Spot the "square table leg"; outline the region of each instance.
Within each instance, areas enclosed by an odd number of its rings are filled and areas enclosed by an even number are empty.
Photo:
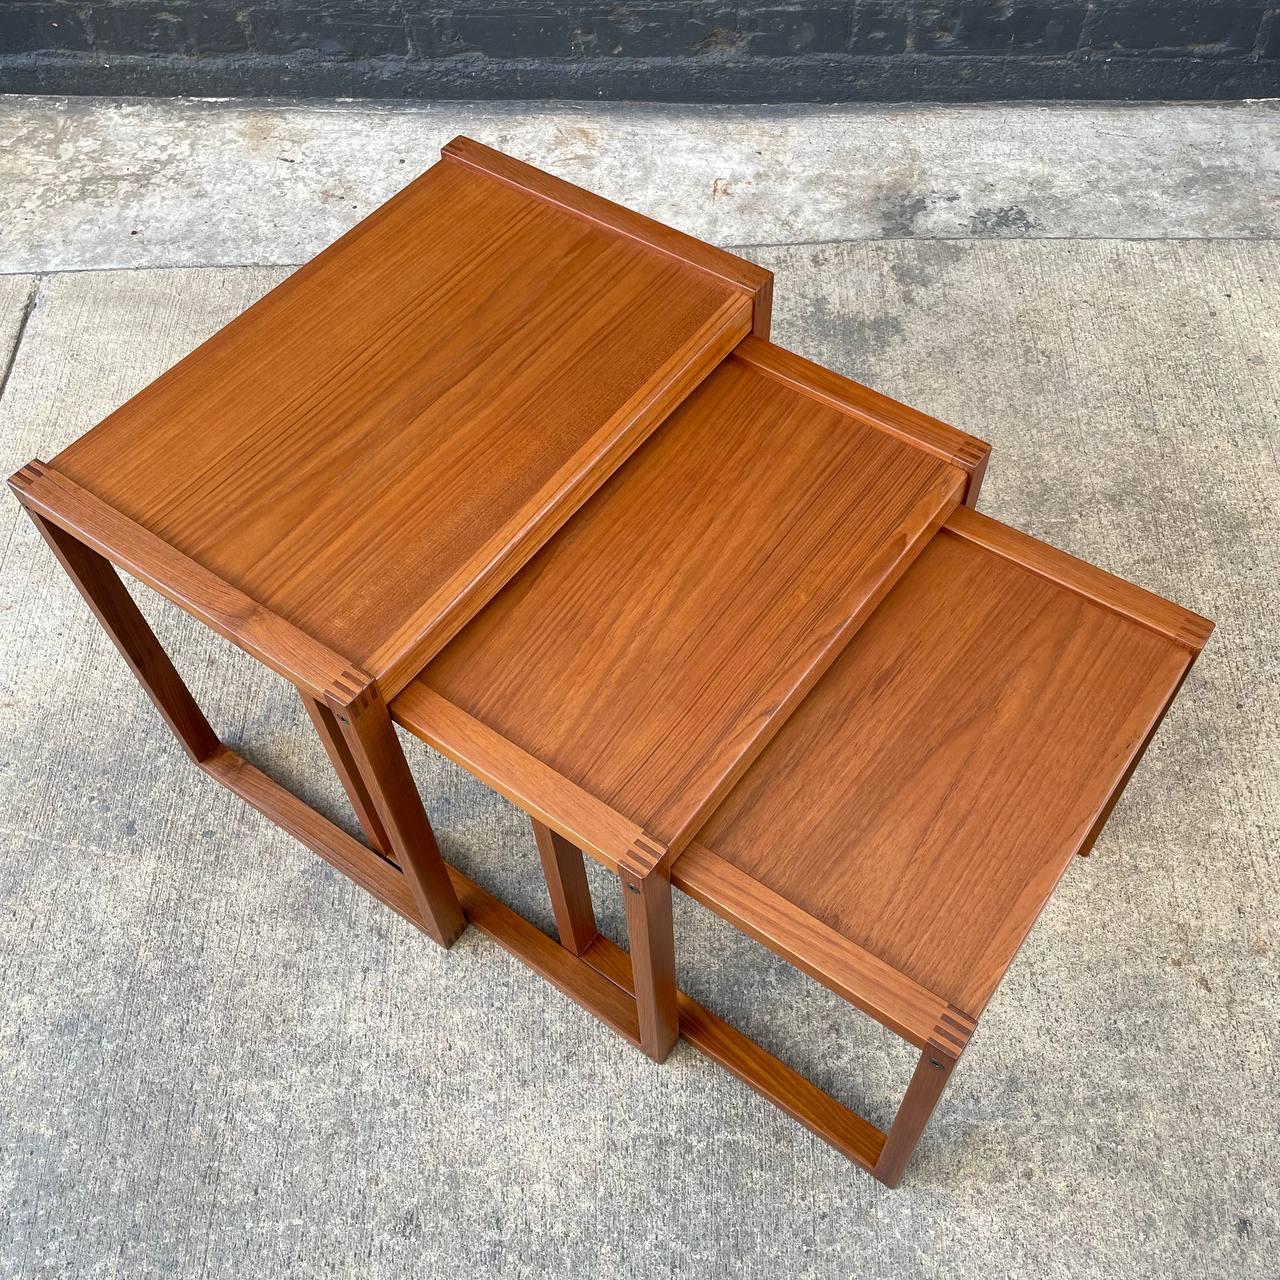
[[[585,866],[585,859],[580,850],[551,829],[535,819],[531,819],[532,826],[561,944],[576,955],[582,955],[599,936]]]
[[[379,815],[373,798],[361,775],[333,711],[326,703],[299,690],[300,698],[326,751],[337,775],[347,794],[353,811],[372,848],[386,857],[392,857],[390,838]]]
[[[663,865],[663,850],[639,840],[618,865],[630,945],[631,994],[636,1004],[639,1046],[653,1061],[664,1062],[679,1038],[678,992],[675,976],[671,881]],[[598,932],[581,850],[535,819],[531,821],[562,947],[591,963],[605,948]]]
[[[926,1046],[922,1052],[910,1082],[872,1172],[876,1178],[890,1187],[896,1187],[952,1074],[957,1059],[939,1051],[932,1046]]]
[[[897,1186],[976,1024],[973,1019],[953,1008],[944,1013],[926,1043],[889,1131],[884,1133],[691,1000],[675,984],[670,878],[664,873],[662,851],[640,842],[619,865],[632,949],[629,956],[597,933],[582,851],[536,819],[531,819],[564,951],[580,957],[594,970],[609,979],[635,1000],[637,1033],[630,1036],[650,1057],[662,1062],[680,1035],[889,1186]],[[589,1009],[594,1002],[561,979],[559,984]]]
[[[28,514],[192,762],[202,763],[222,745],[113,567],[103,556],[28,508]]]
[[[675,970],[671,880],[661,851],[654,851],[639,840],[619,863],[642,1051],[659,1063],[667,1059],[679,1036],[678,999]]]
[[[335,689],[326,695],[327,706],[340,728],[353,770],[353,781],[347,792],[369,804],[390,846],[388,852],[405,874],[421,917],[423,927],[434,940],[447,947],[466,929],[466,920],[384,700],[375,683],[355,691]]]

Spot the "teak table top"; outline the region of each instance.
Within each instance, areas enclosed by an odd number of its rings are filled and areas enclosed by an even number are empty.
[[[638,838],[665,855],[681,847],[964,495],[986,458],[986,445],[752,337],[717,369],[478,617],[391,704],[394,718],[609,864]]]
[[[960,509],[920,555],[696,837],[697,843],[676,867],[685,888],[714,906],[726,891],[744,893],[720,859],[971,1017],[978,1018],[1074,854],[1087,849],[1146,740],[1154,730],[1211,627],[1207,620],[971,511]]]
[[[770,273],[465,139],[457,139],[425,174],[51,462],[52,477],[30,473],[35,491],[61,477],[268,613],[373,676],[386,696],[394,694],[488,599],[752,327],[767,332]],[[292,677],[296,674],[267,639],[260,655]],[[153,562],[148,580],[182,598]],[[133,571],[107,534],[99,546]]]

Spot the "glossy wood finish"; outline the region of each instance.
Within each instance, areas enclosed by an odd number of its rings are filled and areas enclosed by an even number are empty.
[[[969,1034],[959,1035],[966,1021],[942,998],[819,921],[797,909],[795,905],[694,840],[671,866],[672,880],[675,886],[916,1046],[922,1048],[938,1037],[939,1026],[954,1039],[953,1052],[960,1052]]]
[[[659,1063],[682,1036],[887,1184],[895,1186],[987,1002],[1073,853],[1087,852],[1211,629],[1207,621],[972,512],[989,450],[961,432],[767,343],[772,279],[760,269],[464,139],[448,145],[442,162],[53,462],[28,464],[10,484],[186,750],[199,767],[446,947],[471,922]],[[677,990],[672,920],[673,883],[920,1048],[921,1059],[886,1135]],[[219,742],[107,560],[138,577],[295,683],[372,848],[365,847]],[[442,861],[390,716],[530,812],[561,941],[559,945]],[[619,874],[631,955],[598,934],[580,849]]]
[[[969,439],[941,426],[917,440],[795,386],[798,358],[751,338],[708,379],[495,601],[392,704],[396,720],[446,753],[464,759],[488,730],[480,776],[518,800],[535,792],[545,812],[536,815],[594,854],[611,840],[609,833],[557,811],[548,786],[532,779],[533,761],[674,851],[692,834],[965,493],[971,472],[953,460]],[[968,463],[976,469],[986,449],[973,441]],[[851,405],[860,389],[836,378]]]
[[[643,833],[639,827],[541,761],[520,750],[500,734],[465,713],[422,682],[416,680],[391,706],[392,717],[429,745],[507,798],[538,822],[549,827],[614,872],[626,852]]]
[[[735,355],[810,400],[817,402],[955,465],[966,473],[965,505],[975,507],[990,453],[990,445],[935,418],[776,345],[748,339],[736,348]]]
[[[699,843],[805,915],[864,950],[973,1018],[979,1016],[1058,880],[1111,801],[1208,633],[1207,621],[970,511],[960,510],[922,554],[698,836]],[[693,891],[713,904],[720,891],[710,877]]]
[[[29,513],[37,514],[152,588],[312,696],[323,698],[336,681],[366,678],[345,659],[216,576],[45,463],[33,460],[8,479],[9,486]]]
[[[767,306],[768,273],[463,139],[429,171],[53,460],[54,469],[207,574],[370,674],[392,695],[495,592],[754,324],[757,294]],[[167,589],[171,559],[138,550],[140,575]],[[203,582],[183,588],[208,612]],[[268,636],[263,659],[280,665]]]

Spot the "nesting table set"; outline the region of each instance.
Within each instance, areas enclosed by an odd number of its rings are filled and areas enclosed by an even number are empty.
[[[10,485],[194,763],[446,947],[472,923],[659,1063],[682,1036],[886,1184],[895,1185],[986,1005],[1068,864],[1090,848],[1212,627],[1208,621],[974,511],[989,448],[979,441],[769,343],[770,274],[469,140],[455,139],[434,167],[57,457],[22,468]],[[676,989],[673,885],[918,1047],[921,1056],[895,1120],[885,1134]],[[351,837],[220,742],[111,566],[141,580],[293,683],[347,793],[368,845]],[[529,813],[560,937],[549,937],[443,861],[397,737],[397,723]],[[583,853],[618,874],[630,951],[597,933]]]

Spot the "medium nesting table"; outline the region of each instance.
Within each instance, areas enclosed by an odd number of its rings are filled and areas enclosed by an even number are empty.
[[[193,761],[444,946],[471,922],[659,1062],[682,1036],[886,1183],[895,1185],[982,1011],[1074,853],[1086,853],[1209,632],[1207,621],[975,513],[986,445],[769,343],[769,273],[463,138],[427,173],[50,463],[31,462],[10,480],[16,494]],[[897,1120],[884,1134],[676,989],[673,884],[922,1050]],[[111,566],[146,583],[294,683],[369,842],[355,840],[218,741]],[[529,813],[558,926],[555,941],[443,862],[396,736],[394,720]],[[619,874],[630,953],[597,934],[582,852]]]

